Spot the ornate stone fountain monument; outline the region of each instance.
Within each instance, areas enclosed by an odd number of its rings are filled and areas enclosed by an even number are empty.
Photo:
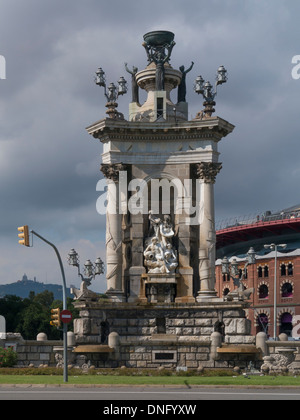
[[[231,123],[212,115],[215,95],[211,85],[199,76],[196,80],[195,91],[204,95],[204,108],[193,120],[188,120],[188,104],[186,100],[186,75],[192,68],[194,63],[185,71],[183,66],[176,70],[170,65],[171,54],[175,45],[174,34],[168,31],[155,31],[145,34],[143,43],[148,61],[146,68],[140,71],[133,66],[131,71],[126,62],[125,70],[131,74],[132,90],[132,101],[129,105],[129,118],[118,112],[116,98],[127,91],[125,79],[119,79],[119,90],[110,84],[110,93],[106,95],[109,116],[87,127],[87,132],[103,144],[101,171],[107,180],[106,235],[106,259],[107,299],[98,300],[94,297],[78,298],[75,304],[81,310],[79,319],[75,320],[77,352],[84,349],[98,366],[169,367],[183,367],[215,366],[220,357],[217,349],[223,345],[246,344],[245,354],[251,353],[250,348],[253,342],[244,310],[248,304],[244,301],[225,301],[215,294],[215,278],[214,183],[220,170],[218,142],[235,128]],[[226,71],[223,66],[218,68],[216,87],[226,81]],[[100,67],[96,75],[96,83],[106,89],[104,73]],[[139,103],[139,88],[148,92],[144,104]],[[177,103],[172,102],[170,92],[178,88]]]

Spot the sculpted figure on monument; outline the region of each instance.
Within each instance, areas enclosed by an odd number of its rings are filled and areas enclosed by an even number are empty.
[[[181,71],[182,75],[181,81],[178,87],[178,97],[177,102],[186,102],[186,74],[193,68],[194,62],[192,62],[190,67],[186,70],[185,69],[184,65],[180,66],[179,70]]]
[[[153,215],[153,213],[151,209],[149,212],[150,230],[150,232],[152,228],[154,231],[155,236],[158,238],[159,236],[159,231],[160,227],[159,227],[161,220],[161,219],[157,217],[156,219]]]
[[[174,250],[171,242],[174,235],[174,231],[172,225],[170,215],[165,215],[162,220],[154,217],[151,211],[149,213],[150,226],[154,229],[154,236],[150,238],[150,242],[146,247],[144,253],[145,261],[145,265],[148,269],[148,273],[173,273],[178,266],[177,257],[177,252]]]
[[[167,243],[171,245],[170,241],[171,239],[174,235],[174,233],[171,221],[171,217],[168,215],[164,215],[163,221],[160,222],[160,227],[159,225],[160,230],[161,240],[164,247],[165,248],[167,247]]]
[[[145,262],[145,264],[148,268],[148,272],[160,272],[160,268],[164,265],[163,258],[163,251],[161,245],[158,241],[158,239],[155,235],[152,239],[151,237],[151,242],[146,248],[144,252]]]
[[[170,44],[159,46],[154,47],[146,42],[142,44],[146,50],[148,61],[149,63],[154,62],[156,65],[156,90],[159,91],[164,90],[165,66],[164,68],[165,63],[169,62],[173,47],[175,46],[175,42],[171,40]]]
[[[163,56],[160,52],[154,60],[156,64],[156,90],[159,91],[164,90],[164,81],[165,73],[164,64],[166,61],[166,57]]]
[[[177,260],[177,252],[173,250],[172,246],[169,242],[166,247],[166,250],[164,254],[165,272],[168,273],[174,272],[178,265]]]
[[[126,71],[132,75],[132,102],[136,102],[139,103],[139,87],[136,80],[136,73],[138,72],[138,68],[134,66],[132,71],[128,69],[127,63],[125,63],[125,67]]]

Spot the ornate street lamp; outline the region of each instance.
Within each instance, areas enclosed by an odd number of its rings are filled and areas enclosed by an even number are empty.
[[[96,275],[100,275],[104,273],[104,264],[101,258],[99,257],[98,257],[95,262],[94,264],[95,268],[94,274]]]
[[[128,89],[127,86],[127,81],[123,78],[125,77],[121,76],[118,81],[119,88],[118,91],[118,96],[126,94]]]
[[[227,82],[227,71],[223,66],[219,66],[217,72],[215,85],[215,89],[213,91],[213,87],[210,82],[203,79],[201,75],[196,78],[194,86],[194,90],[197,94],[201,94],[203,96],[204,100],[203,104],[205,108],[203,109],[204,116],[200,113],[203,118],[211,117],[212,113],[215,112],[214,106],[216,105],[214,98],[217,94],[217,86]]]
[[[233,280],[235,285],[239,286],[240,279],[239,278],[237,282],[237,277],[239,273],[238,267],[238,263],[236,260],[236,258],[233,258],[231,262],[230,262],[226,256],[225,256],[222,261],[222,274],[225,274],[230,276]]]
[[[222,262],[222,274],[229,274],[230,270],[230,263],[227,257],[225,255],[224,258],[223,257],[221,264]]]
[[[255,252],[253,247],[251,247],[248,252],[247,254],[248,264],[254,264],[256,260],[256,257]]]
[[[103,86],[104,87],[106,86],[105,75],[105,74],[102,68],[98,68],[98,69],[96,73],[95,83],[99,86]]]
[[[80,273],[80,269],[78,253],[73,249],[71,249],[70,253],[69,251],[67,262],[68,260],[69,265],[78,267],[78,276],[80,276],[82,280],[86,285],[90,285],[92,280],[94,279],[96,275],[99,275],[104,273],[104,264],[101,258],[99,256],[96,260],[94,264],[89,260],[87,260],[84,264],[84,273],[85,277]]]
[[[69,265],[75,266],[79,267],[79,260],[77,252],[73,249],[72,248],[68,255],[68,261]]]
[[[91,261],[89,260],[87,260],[84,265],[84,274],[89,278],[94,278],[95,276],[95,272],[94,267]]]
[[[244,291],[244,287],[242,283],[243,280],[245,275],[245,271],[248,265],[250,264],[254,264],[256,260],[255,252],[252,246],[247,253],[247,261],[244,268],[244,272],[240,277],[239,274],[238,263],[235,257],[233,258],[231,262],[230,262],[226,256],[223,258],[221,262],[222,266],[222,274],[226,274],[230,276],[233,280],[235,286],[237,286],[237,290],[230,293],[229,295],[239,298],[239,293],[243,292]]]
[[[201,75],[197,77],[195,81],[194,89],[197,94],[203,94],[204,90],[204,82],[205,82]]]
[[[220,65],[217,71],[216,82],[217,85],[222,84],[226,82],[227,82],[227,71],[223,65],[221,67]]]
[[[238,275],[239,274],[238,263],[236,259],[237,258],[233,258],[232,262],[231,263],[231,270],[230,274],[233,279],[237,279],[236,278]]]
[[[274,311],[273,318],[273,337],[275,341],[277,338],[277,252],[278,248],[286,249],[287,244],[276,244],[272,243],[270,244],[265,244],[264,247],[266,249],[270,249],[271,251],[275,251],[274,270],[274,301],[273,306],[274,304],[273,313]]]
[[[118,81],[118,88],[114,83],[110,83],[107,88],[106,83],[105,73],[101,67],[99,67],[95,74],[96,74],[95,81],[96,85],[104,87],[104,94],[108,101],[106,105],[108,109],[106,113],[108,114],[110,118],[119,119],[124,119],[123,114],[118,112],[116,109],[118,105],[116,101],[117,101],[118,97],[123,95],[127,93],[127,83],[123,76],[120,77]]]

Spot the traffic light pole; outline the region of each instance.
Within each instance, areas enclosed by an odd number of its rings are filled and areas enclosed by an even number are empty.
[[[63,284],[63,310],[67,310],[67,304],[66,295],[67,297],[66,288],[66,283],[64,270],[61,258],[59,253],[55,245],[50,242],[34,231],[32,229],[31,232],[33,234],[45,242],[53,248],[57,256],[59,263],[61,271]],[[68,382],[68,377],[67,356],[67,325],[65,322],[63,325],[63,336],[64,358],[64,372],[63,374],[64,378],[64,382]]]

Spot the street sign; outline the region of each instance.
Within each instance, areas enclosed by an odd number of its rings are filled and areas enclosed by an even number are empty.
[[[60,317],[62,322],[64,323],[68,323],[72,321],[72,315],[71,311],[67,310],[63,310],[62,312],[61,310],[61,315]]]

